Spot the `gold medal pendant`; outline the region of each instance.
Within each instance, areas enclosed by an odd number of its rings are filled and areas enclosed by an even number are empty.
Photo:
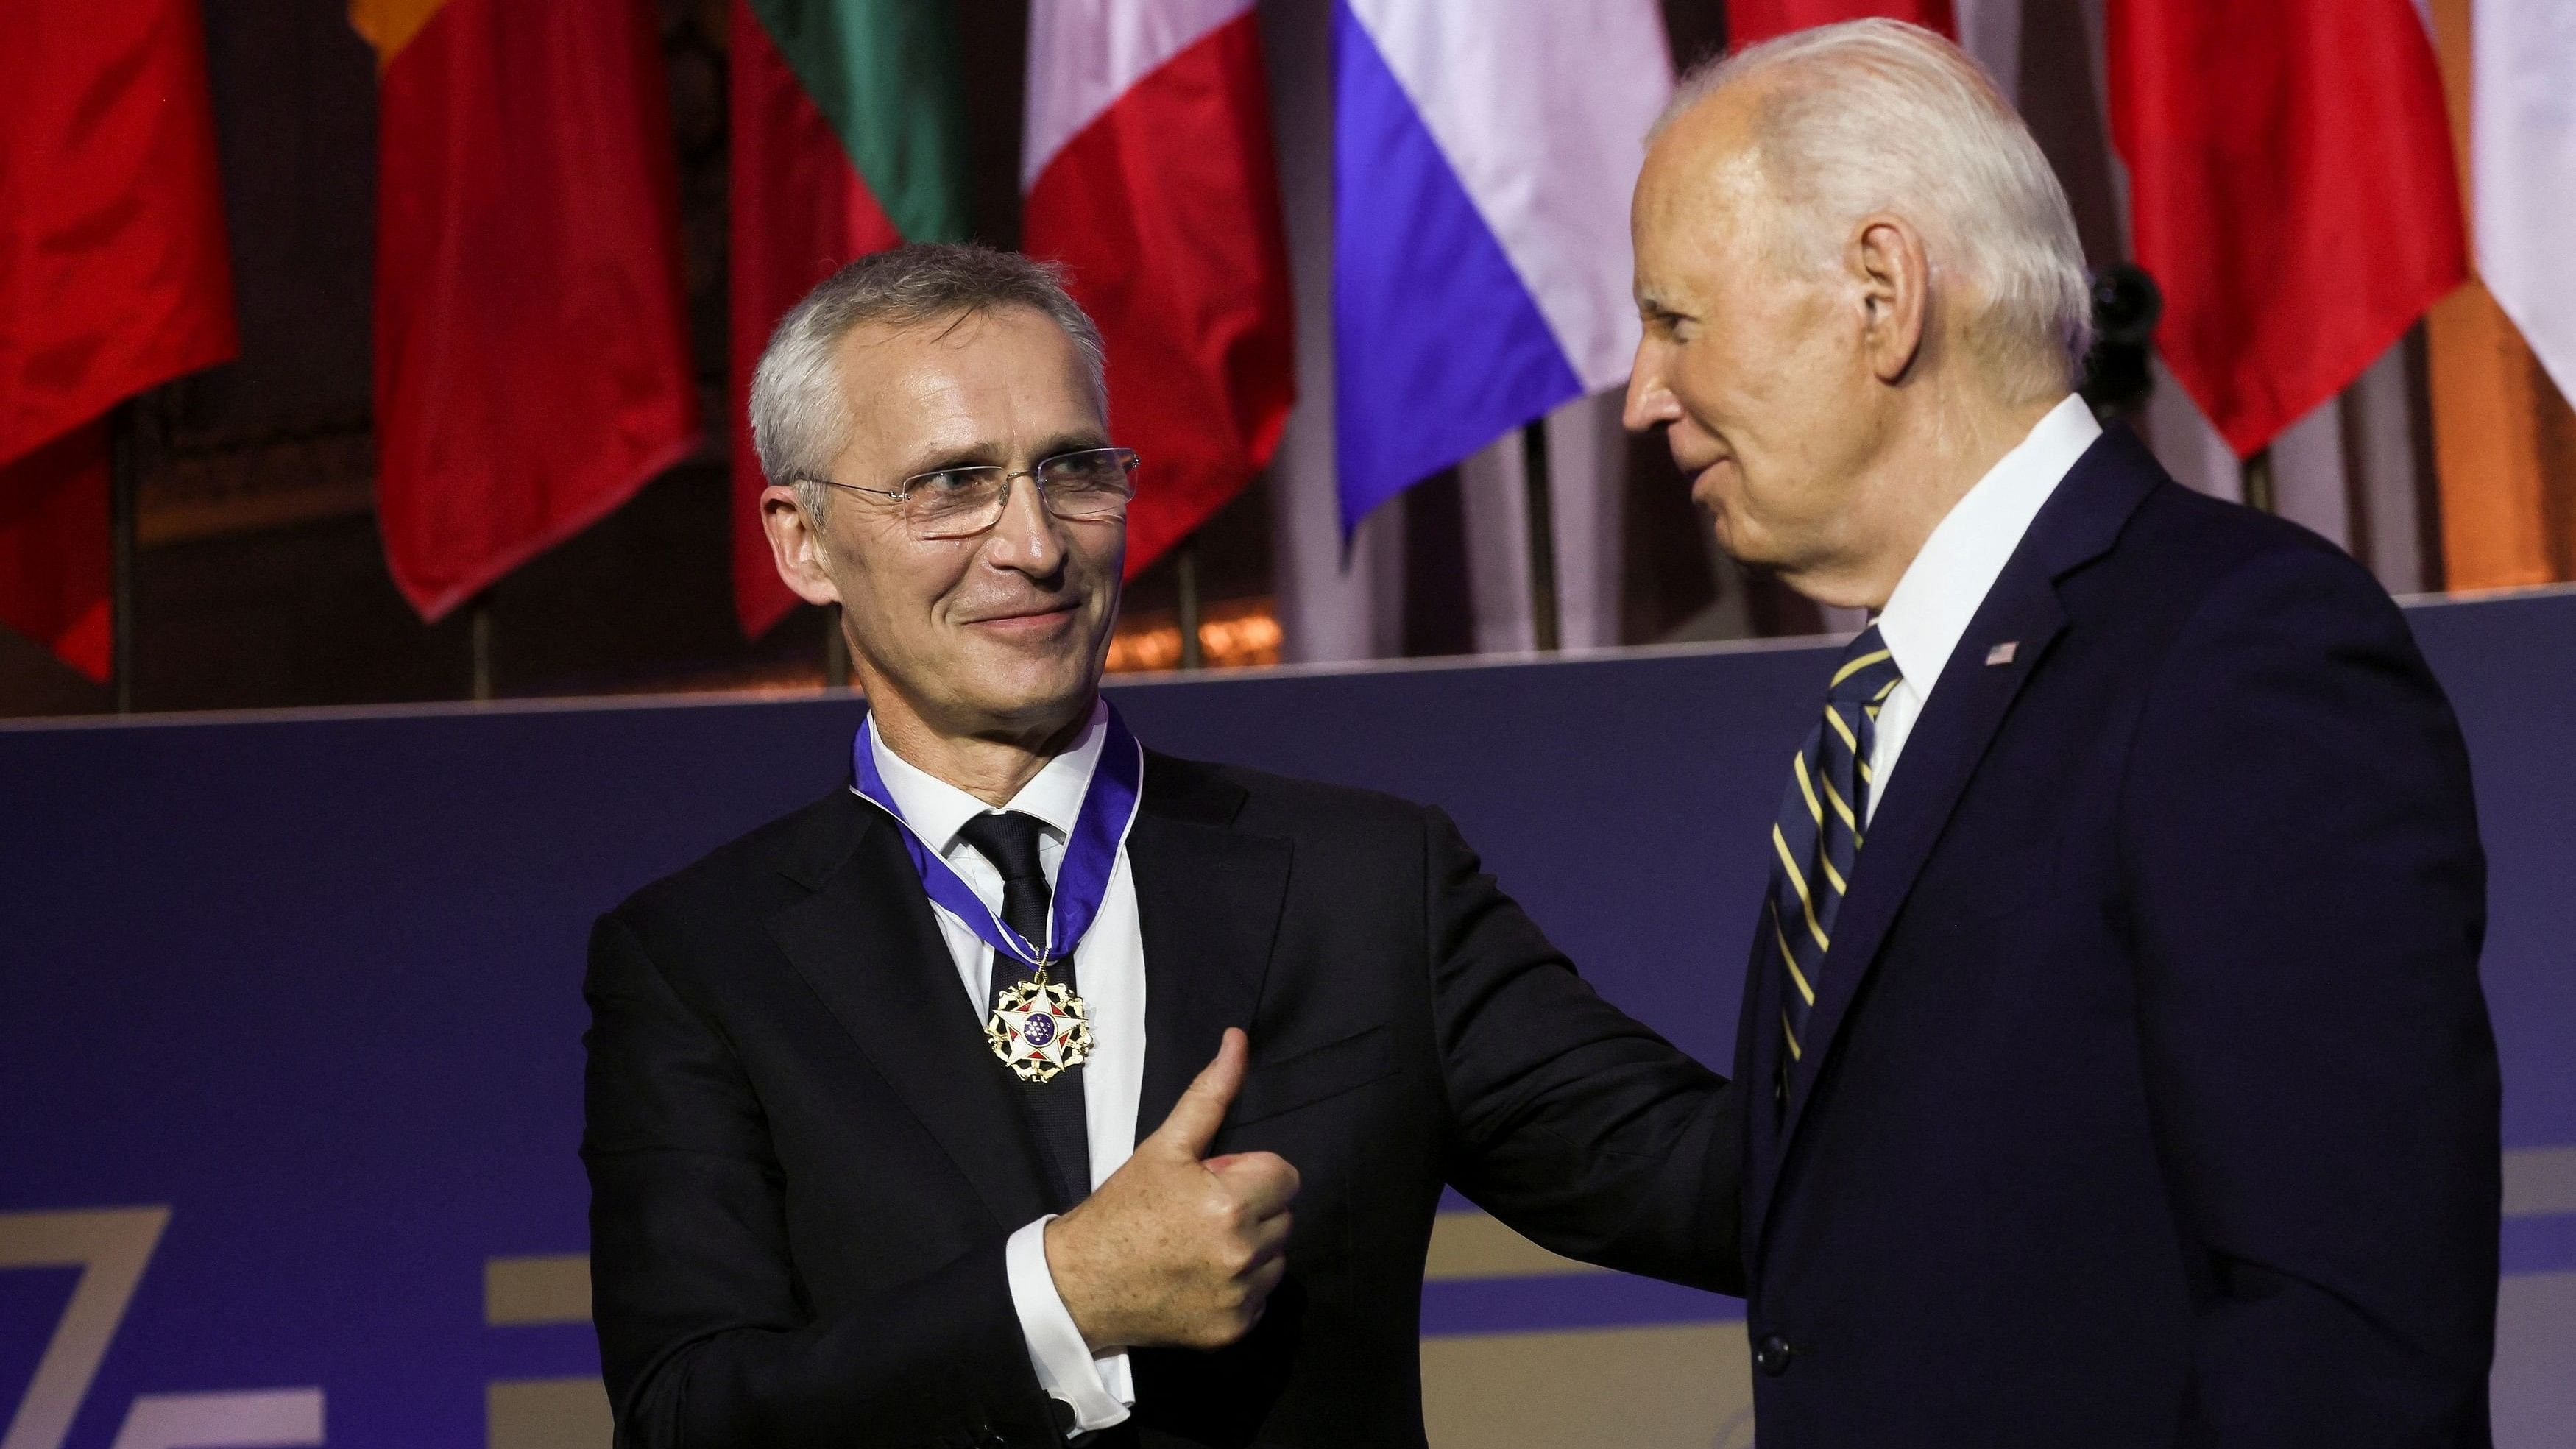
[[[996,1056],[1022,1080],[1043,1083],[1087,1059],[1093,1042],[1084,1001],[1068,986],[1048,983],[1043,967],[1033,979],[1003,990],[986,1025],[987,1039]]]

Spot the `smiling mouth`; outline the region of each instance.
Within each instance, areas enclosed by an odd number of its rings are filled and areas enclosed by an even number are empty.
[[[1074,603],[1068,602],[1047,607],[984,617],[966,621],[971,626],[986,626],[1005,629],[1030,629],[1041,628],[1070,618],[1077,611]]]

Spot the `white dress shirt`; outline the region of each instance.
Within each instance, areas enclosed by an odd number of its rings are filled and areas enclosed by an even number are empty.
[[[1123,842],[1100,907],[1076,949],[1076,984],[1092,1025],[1093,1047],[1082,1068],[1091,1184],[1095,1189],[1133,1153],[1144,1050],[1146,976],[1133,877]],[[1126,1353],[1093,1357],[1054,1285],[1044,1254],[1043,1230],[1052,1213],[1019,1228],[1007,1242],[1006,1265],[1012,1299],[1039,1382],[1049,1395],[1072,1405],[1078,1430],[1088,1432],[1123,1422],[1134,1401],[1132,1369]],[[884,744],[869,721],[871,751],[886,788],[910,825],[997,915],[1004,905],[1002,876],[983,854],[957,837],[964,824],[992,807],[907,762]],[[1076,745],[1048,762],[1004,807],[1040,821],[1040,861],[1051,890],[1105,741],[1106,706],[1096,704],[1091,721]],[[979,1036],[990,1010],[992,951],[966,922],[933,901],[934,912],[960,978],[966,1006],[958,1030]]]
[[[1952,653],[2041,508],[2102,431],[2086,402],[2070,395],[2041,419],[2023,441],[2005,455],[1945,514],[1905,572],[1875,622],[1903,678],[1880,707],[1871,759],[1872,786],[1864,810],[1872,817],[1885,795],[1901,751]]]

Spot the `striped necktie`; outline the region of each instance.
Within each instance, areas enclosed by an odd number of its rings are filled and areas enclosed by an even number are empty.
[[[1775,855],[1765,921],[1784,976],[1782,1024],[1787,1052],[1779,1085],[1784,1095],[1790,1066],[1804,1054],[1809,1018],[1840,906],[1849,888],[1867,822],[1875,723],[1884,700],[1903,677],[1874,624],[1851,642],[1837,665],[1821,715],[1793,760],[1793,773],[1771,836]]]

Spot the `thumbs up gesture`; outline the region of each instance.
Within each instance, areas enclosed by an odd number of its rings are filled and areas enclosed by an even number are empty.
[[[1216,1058],[1195,1079],[1163,1122],[1089,1198],[1045,1227],[1044,1252],[1059,1295],[1094,1353],[1146,1346],[1221,1347],[1249,1332],[1281,1277],[1299,1174],[1286,1160],[1267,1152],[1204,1157],[1245,1077],[1249,1040],[1240,1029],[1227,1029]]]

